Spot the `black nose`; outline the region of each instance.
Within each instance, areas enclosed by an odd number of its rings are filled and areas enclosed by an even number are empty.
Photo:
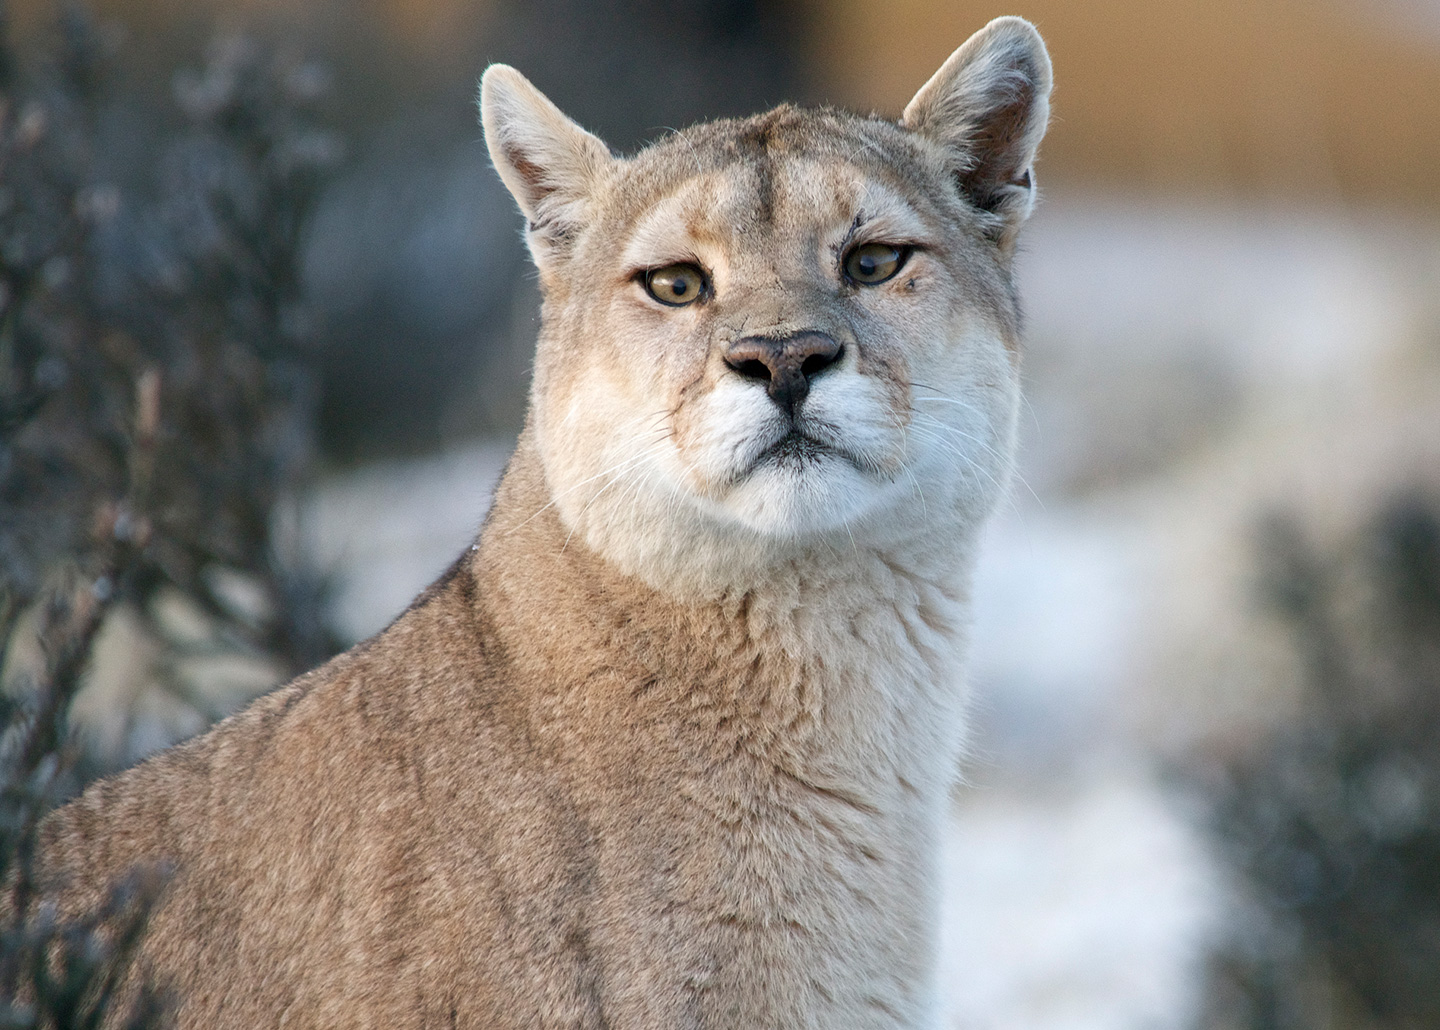
[[[805,331],[781,338],[754,336],[742,338],[731,343],[724,354],[727,365],[744,377],[768,383],[767,393],[780,407],[793,414],[809,392],[811,378],[838,361],[843,354],[843,346],[824,333],[816,331]]]

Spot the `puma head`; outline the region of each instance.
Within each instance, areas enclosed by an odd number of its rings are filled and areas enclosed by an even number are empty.
[[[748,119],[720,121],[673,133],[632,156],[619,156],[566,116],[512,67],[492,65],[480,83],[482,122],[493,163],[527,219],[526,238],[545,294],[529,422],[555,507],[573,536],[633,574],[673,585],[731,582],[819,547],[851,549],[907,539],[945,539],[980,522],[999,497],[1008,474],[1018,393],[1018,313],[1011,268],[1017,231],[1030,213],[1035,192],[1033,161],[1048,118],[1050,62],[1037,31],[1021,18],[998,18],[951,55],[896,120],[785,106]]]

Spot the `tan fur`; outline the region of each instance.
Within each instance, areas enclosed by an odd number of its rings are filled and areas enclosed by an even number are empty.
[[[961,741],[968,579],[975,538],[1007,475],[1018,389],[1010,253],[1033,190],[1029,168],[1045,122],[1050,67],[1038,35],[1019,19],[1000,19],[976,35],[895,122],[790,108],[677,133],[628,160],[613,157],[508,67],[486,72],[481,103],[491,155],[524,212],[546,296],[530,417],[477,544],[388,630],[189,742],[91,789],[44,825],[46,872],[68,908],[96,903],[105,883],[134,863],[165,858],[178,870],[145,944],[145,964],[178,994],[183,1027],[933,1027],[936,842]],[[835,364],[816,375],[791,427],[759,384],[725,365],[725,347],[741,337],[823,331],[845,348]],[[667,309],[647,296],[635,272],[682,260],[704,267],[713,291],[702,303]],[[916,245],[901,275],[879,286],[848,286],[838,271],[847,248],[866,241]],[[811,442],[769,456],[792,429]]]

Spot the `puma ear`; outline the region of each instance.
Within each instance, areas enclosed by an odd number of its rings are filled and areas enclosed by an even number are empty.
[[[976,207],[997,216],[997,236],[1007,248],[1034,205],[1033,161],[1047,125],[1052,77],[1051,61],[1040,35],[1030,23],[1018,17],[1001,17],[992,21],[956,50],[907,105],[901,119],[901,125],[949,148],[957,158],[957,180],[964,195]]]
[[[606,145],[566,116],[528,80],[512,67],[497,63],[489,67],[481,78],[479,104],[486,143],[494,166],[528,221],[527,238],[533,257],[543,273],[551,261],[561,254],[589,217],[589,198],[614,159]]]

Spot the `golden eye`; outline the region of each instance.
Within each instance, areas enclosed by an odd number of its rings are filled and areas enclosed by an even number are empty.
[[[851,281],[865,285],[881,284],[896,275],[905,263],[910,249],[883,243],[869,243],[854,248],[844,258],[844,273]]]
[[[706,289],[707,281],[703,272],[694,264],[680,263],[647,271],[644,276],[644,285],[648,293],[659,302],[671,306],[683,306],[691,304],[702,296]]]

